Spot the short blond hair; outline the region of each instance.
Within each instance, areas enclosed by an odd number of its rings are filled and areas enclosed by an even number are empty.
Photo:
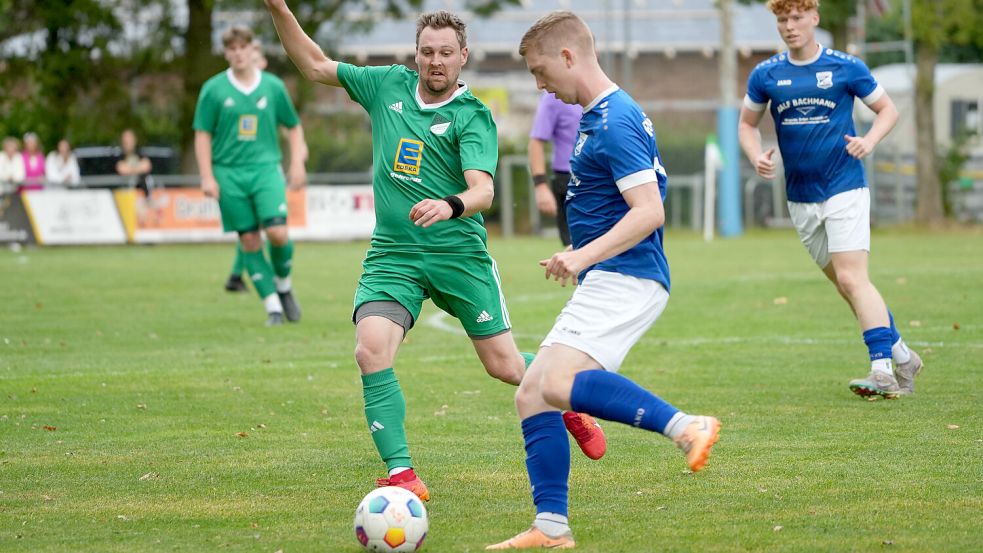
[[[773,13],[777,15],[791,12],[794,8],[800,11],[819,10],[819,0],[768,0],[766,7]]]
[[[521,39],[519,47],[519,53],[523,58],[533,48],[540,54],[555,54],[560,47],[560,41],[565,39],[567,44],[583,52],[590,52],[594,50],[593,38],[589,28],[581,18],[572,12],[560,10],[549,13],[536,21],[527,31]]]
[[[445,28],[450,28],[454,30],[457,39],[462,50],[467,46],[467,25],[460,17],[446,10],[440,10],[438,11],[423,13],[418,17],[416,25],[416,44],[419,45],[419,39],[423,30],[428,27],[438,30]]]
[[[240,25],[234,25],[223,32],[222,37],[223,47],[228,48],[234,44],[239,43],[245,45],[251,45],[254,37],[252,31],[247,27]]]

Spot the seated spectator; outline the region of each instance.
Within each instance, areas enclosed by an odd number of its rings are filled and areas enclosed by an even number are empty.
[[[23,160],[19,152],[19,141],[13,137],[8,137],[3,140],[3,148],[0,154],[0,193],[7,193],[15,191],[24,182],[25,176]]]
[[[39,190],[43,189],[45,180],[45,158],[39,138],[35,133],[29,132],[24,135],[24,150],[22,154],[25,176],[23,184],[19,187],[19,191],[26,190]]]
[[[130,186],[140,189],[149,197],[151,182],[149,175],[152,169],[151,159],[141,153],[137,146],[137,136],[131,129],[125,129],[121,136],[121,155],[116,164],[116,170],[119,175],[129,177]]]
[[[58,141],[57,150],[49,153],[45,161],[46,181],[49,185],[59,187],[77,187],[80,183],[80,172],[78,162],[72,150],[70,143],[65,139]]]

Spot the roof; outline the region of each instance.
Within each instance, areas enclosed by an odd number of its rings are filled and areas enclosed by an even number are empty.
[[[659,52],[711,51],[720,48],[719,12],[713,0],[522,0],[521,6],[507,6],[489,18],[482,19],[465,9],[466,0],[424,0],[422,11],[445,9],[458,13],[469,25],[469,44],[473,53],[515,54],[521,37],[534,21],[553,10],[564,9],[573,11],[584,18],[594,33],[600,50],[606,50],[609,44],[616,51],[623,51],[626,43],[630,53]],[[350,9],[345,16],[351,20],[372,18],[377,20],[369,34],[348,35],[334,41],[334,26],[328,21],[321,28],[317,37],[335,45],[341,54],[360,56],[397,54],[410,57],[414,54],[415,21],[416,13],[402,20],[382,19],[378,11]],[[734,31],[737,48],[754,51],[778,51],[784,47],[776,28],[774,16],[761,4],[746,5],[734,4]],[[829,34],[821,30],[816,34],[821,41],[829,42]],[[630,11],[626,14],[623,8],[627,4]]]

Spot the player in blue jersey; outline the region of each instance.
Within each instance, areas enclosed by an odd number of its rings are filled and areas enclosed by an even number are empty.
[[[894,126],[899,114],[890,98],[860,59],[819,45],[814,34],[819,21],[818,0],[770,0],[767,7],[777,16],[778,30],[789,50],[764,61],[751,72],[738,131],[742,148],[759,175],[768,179],[775,177],[774,147],[763,151],[758,127],[769,102],[785,171],[788,206],[792,221],[811,256],[849,304],[859,322],[869,353],[872,367],[867,377],[850,381],[849,388],[860,396],[876,395],[893,398],[913,392],[914,378],[923,366],[920,357],[906,346],[894,325],[894,319],[868,275],[870,243],[870,199],[862,161]],[[860,99],[877,114],[870,129],[865,136],[857,136],[852,118],[855,97]]]
[[[720,422],[713,417],[687,415],[617,372],[628,352],[663,312],[669,297],[670,280],[667,260],[663,248],[664,198],[668,179],[659,158],[652,123],[630,96],[615,85],[602,70],[596,56],[591,31],[579,17],[568,11],[556,11],[540,19],[524,34],[519,50],[538,85],[564,102],[584,106],[571,161],[571,178],[565,203],[573,247],[540,262],[547,276],[564,284],[573,280],[580,284],[563,309],[525,375],[516,394],[536,515],[532,528],[487,549],[569,548],[575,545],[567,518],[570,457],[560,409],[571,409],[669,436],[685,452],[690,470],[702,470],[719,435]]]

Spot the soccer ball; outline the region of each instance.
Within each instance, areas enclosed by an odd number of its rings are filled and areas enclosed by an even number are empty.
[[[414,493],[400,487],[388,486],[375,489],[364,497],[356,509],[354,520],[354,529],[356,537],[366,550],[378,552],[413,552],[421,547],[428,531],[428,519],[426,510],[422,502]]]

